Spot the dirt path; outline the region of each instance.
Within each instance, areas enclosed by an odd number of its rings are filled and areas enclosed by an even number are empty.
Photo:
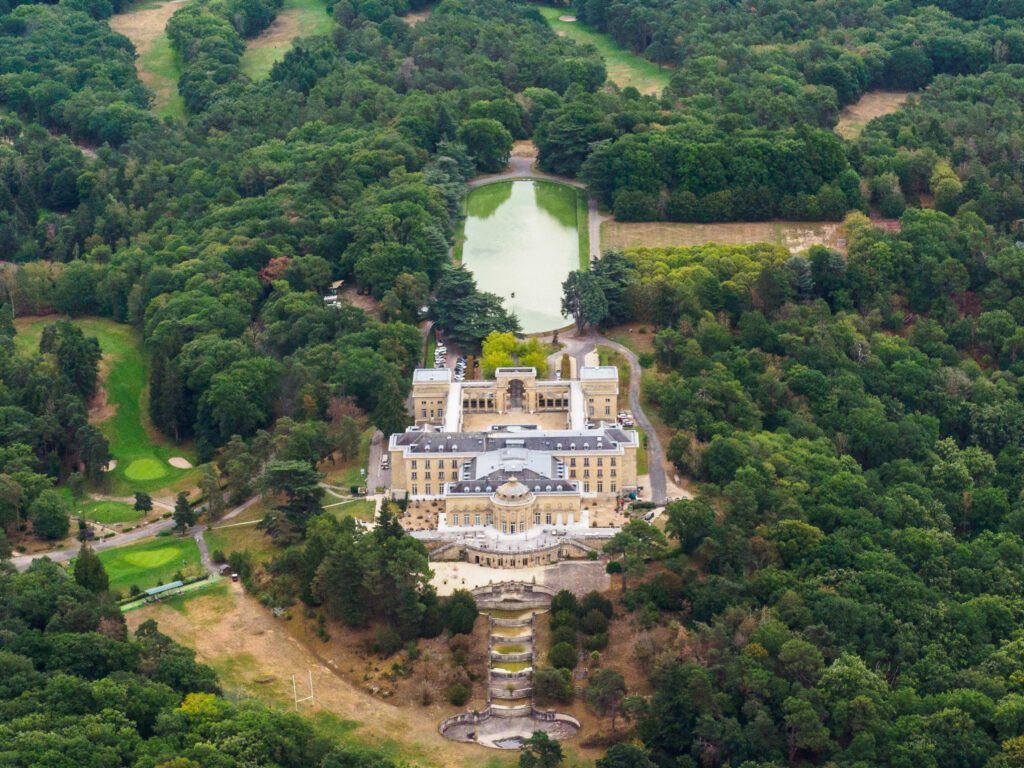
[[[416,760],[418,764],[450,768],[480,766],[488,756],[477,746],[446,741],[437,731],[437,725],[451,708],[410,706],[399,707],[381,700],[349,683],[331,666],[338,664],[329,658],[330,646],[314,650],[291,634],[295,619],[286,621],[274,618],[257,600],[245,594],[240,584],[228,583],[228,594],[196,595],[183,606],[152,605],[125,615],[131,630],[148,619],[156,619],[161,630],[179,642],[196,650],[199,660],[216,668],[228,693],[258,697],[268,703],[291,706],[293,674],[296,678],[300,697],[308,694],[310,672],[315,692],[315,705],[311,710],[300,705],[300,713],[329,712],[342,719],[360,722],[354,737],[368,743],[401,742],[403,757]]]

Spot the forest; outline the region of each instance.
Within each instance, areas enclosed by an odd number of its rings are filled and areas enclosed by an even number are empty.
[[[606,548],[629,583],[621,604],[643,630],[634,643],[634,657],[648,673],[655,695],[627,702],[643,757],[658,766],[739,765],[934,766],[1019,766],[1024,736],[1020,680],[1024,522],[1020,473],[1024,436],[1021,381],[1024,331],[1018,267],[1024,257],[1018,242],[995,234],[976,213],[907,209],[898,232],[880,231],[860,213],[846,219],[850,251],[844,256],[818,245],[797,256],[774,245],[643,248],[605,256],[598,267],[566,284],[586,284],[588,323],[612,322],[612,311],[651,325],[650,351],[642,352],[645,397],[670,432],[667,453],[679,474],[696,480],[699,495],[667,505],[664,538],[646,523],[634,520]]]
[[[161,633],[153,620],[144,623],[130,636],[120,610],[101,589],[91,590],[87,579],[72,578],[57,564],[40,560],[25,573],[0,572],[0,735],[4,765],[64,768],[110,768],[116,766],[176,768],[270,766],[285,768],[390,768],[396,764],[379,753],[352,746],[337,746],[316,732],[309,721],[295,714],[275,711],[254,702],[233,703],[223,697],[214,670],[195,661],[195,654]]]
[[[14,315],[99,315],[135,327],[150,357],[149,419],[170,440],[192,440],[238,502],[265,488],[280,502],[262,524],[280,550],[259,574],[243,556],[231,563],[260,597],[319,609],[348,627],[382,624],[381,652],[466,624],[429,586],[425,549],[398,530],[388,507],[372,533],[322,514],[316,465],[363,416],[386,433],[405,427],[409,373],[422,359],[421,306],[452,341],[472,350],[520,327],[496,297],[478,290],[469,271],[449,263],[469,178],[504,166],[515,140],[532,138],[543,170],[581,179],[604,208],[623,220],[845,219],[846,253],[816,247],[798,255],[770,245],[635,250],[607,256],[567,281],[566,300],[581,329],[629,323],[650,330],[651,349],[642,351],[644,397],[666,429],[668,460],[700,493],[668,507],[665,541],[638,521],[608,551],[628,587],[619,606],[643,630],[634,651],[655,693],[624,708],[631,743],[613,747],[599,765],[1003,768],[1024,765],[1024,510],[1020,466],[1024,453],[1024,256],[1015,227],[1024,214],[1020,153],[1024,12],[1015,2],[777,2],[756,7],[691,0],[578,0],[578,19],[671,71],[670,87],[657,98],[611,85],[598,52],[554,35],[533,6],[492,0],[443,0],[415,27],[399,18],[418,3],[337,0],[332,35],[301,39],[262,82],[251,82],[238,66],[245,41],[270,25],[280,5],[272,0],[213,0],[186,5],[170,19],[167,35],[181,61],[185,122],[155,119],[129,43],[105,23],[121,5],[101,0],[0,4],[0,524],[9,536],[65,537],[70,521],[60,486],[94,484],[110,448],[86,416],[101,359],[96,343],[70,323],[54,322],[32,354],[13,354]],[[0,738],[10,765],[219,765],[386,766],[383,757],[346,754],[318,738],[306,721],[220,698],[215,676],[151,626],[130,639],[114,605],[45,562],[22,574],[0,573]],[[914,92],[905,106],[847,142],[832,132],[841,108],[876,88]],[[379,303],[380,312],[323,303],[324,290],[338,279]],[[898,230],[873,228],[866,213],[899,220]]]

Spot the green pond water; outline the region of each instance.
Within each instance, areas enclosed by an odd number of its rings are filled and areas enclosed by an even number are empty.
[[[462,262],[473,274],[480,289],[497,295],[504,300],[505,307],[516,314],[525,333],[553,330],[571,322],[560,314],[561,285],[571,270],[579,269],[579,243],[577,225],[576,189],[560,184],[525,180],[490,184],[472,190],[468,196]]]

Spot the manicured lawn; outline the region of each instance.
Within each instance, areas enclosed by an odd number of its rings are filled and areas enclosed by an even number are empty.
[[[291,48],[295,38],[329,34],[333,26],[333,17],[328,14],[324,0],[285,0],[273,24],[261,34],[248,42],[246,50],[241,59],[241,71],[255,81],[268,77],[274,63],[282,59]]]
[[[321,464],[320,469],[324,474],[326,482],[341,487],[347,492],[351,486],[363,486],[367,477],[360,473],[360,469],[367,469],[368,465],[370,445],[375,428],[371,425],[362,432],[358,456],[351,462],[343,462],[333,466],[328,462]],[[328,494],[323,502],[330,505],[332,497]]]
[[[566,22],[558,20],[560,16],[572,14],[572,8],[540,6],[539,10],[556,34],[567,37],[581,44],[592,44],[604,59],[609,79],[621,88],[632,86],[644,94],[659,95],[668,86],[670,78],[670,70],[663,68],[627,50],[614,41],[609,35],[595,31],[580,22]]]
[[[371,500],[365,499],[358,499],[347,501],[332,501],[332,496],[326,496],[324,502],[325,509],[340,520],[347,517],[353,517],[360,520],[369,521],[373,519],[375,507],[375,503]]]
[[[201,567],[198,547],[192,538],[172,535],[114,549],[107,550],[97,553],[109,576],[111,590],[126,593],[133,584],[144,590],[174,580],[175,574],[179,572],[186,576],[199,574]]]
[[[255,524],[266,515],[268,508],[262,501],[255,504],[236,517],[229,520],[222,525],[216,524],[203,535],[211,552],[219,550],[228,556],[233,552],[248,550],[257,562],[261,562],[270,558],[276,549],[270,538]]]
[[[76,513],[81,512],[86,519],[106,524],[133,522],[142,518],[143,513],[134,509],[133,505],[121,502],[105,501],[92,501],[85,504],[71,507]]]
[[[436,346],[436,336],[432,329],[426,334],[423,362],[423,367],[430,368],[434,367],[434,357]]]
[[[152,491],[189,482],[196,474],[196,470],[181,470],[170,466],[166,460],[178,455],[194,462],[195,458],[191,450],[182,446],[176,446],[157,432],[149,423],[147,405],[148,366],[137,334],[131,327],[96,318],[81,318],[74,321],[85,333],[98,339],[104,356],[103,365],[106,375],[104,383],[110,413],[98,424],[108,440],[117,466],[108,476],[114,493],[126,495],[138,490]],[[53,316],[44,318],[22,318],[16,321],[18,333],[15,340],[19,351],[27,353],[37,350],[42,329],[59,318]]]
[[[581,190],[577,190],[577,212],[576,216],[578,233],[579,261],[581,270],[589,270],[589,265],[590,244],[589,241],[589,213],[587,195],[585,191]]]

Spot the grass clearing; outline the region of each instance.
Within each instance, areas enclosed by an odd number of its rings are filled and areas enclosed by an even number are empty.
[[[608,79],[622,88],[633,86],[643,94],[658,95],[669,85],[671,72],[627,50],[614,41],[609,35],[595,31],[578,21],[561,21],[559,17],[567,13],[567,7],[537,6],[540,12],[556,34],[567,37],[578,43],[593,45],[605,61]]]
[[[168,19],[190,0],[142,0],[108,19],[111,29],[124,35],[134,44],[137,54],[136,65],[140,80],[154,93],[153,112],[160,117],[169,116],[182,121],[185,117],[184,102],[177,89],[178,81],[181,75],[181,62],[164,32]]]
[[[104,524],[126,523],[138,521],[144,516],[143,512],[135,510],[132,504],[112,501],[91,501],[84,504],[73,504],[72,508],[75,515],[80,514],[88,520],[92,520]]]
[[[375,502],[367,499],[357,499],[332,503],[331,497],[327,497],[325,507],[326,510],[339,520],[350,517],[365,521],[373,521],[375,510]]]
[[[259,35],[248,42],[240,63],[241,71],[252,79],[258,81],[268,77],[274,63],[282,59],[291,48],[295,38],[329,34],[333,25],[333,17],[327,13],[327,6],[325,0],[284,0],[283,6],[270,26]]]
[[[109,442],[111,453],[117,461],[117,467],[106,475],[116,495],[127,495],[136,491],[154,491],[169,487],[176,488],[189,485],[198,475],[197,469],[183,470],[172,467],[167,463],[171,457],[182,456],[195,463],[194,452],[183,446],[176,446],[157,432],[149,422],[147,406],[148,367],[137,333],[129,326],[98,318],[81,318],[71,321],[89,336],[95,336],[99,341],[103,357],[100,371],[107,371],[102,383],[107,396],[101,419],[95,420]],[[61,319],[56,316],[38,318],[20,318],[15,322],[17,333],[15,340],[18,351],[28,354],[37,349],[43,328]]]
[[[366,476],[360,472],[361,469],[366,470],[368,466],[370,447],[375,428],[371,425],[361,433],[359,450],[358,454],[354,460],[347,462],[343,461],[337,464],[322,463],[319,468],[324,475],[325,482],[342,487],[347,492],[349,488],[363,486],[366,481]],[[328,494],[325,498],[325,503],[329,504],[332,497]]]
[[[863,94],[858,101],[843,108],[840,114],[839,120],[834,129],[842,138],[852,140],[856,138],[867,124],[872,120],[885,115],[893,113],[900,109],[910,96],[910,92],[900,91],[873,91]]]
[[[781,245],[796,253],[818,244],[834,249],[845,250],[840,241],[844,237],[841,222],[800,222],[775,220],[763,222],[735,222],[704,224],[664,222],[623,222],[609,220],[601,223],[601,242],[603,250],[611,250],[644,247],[696,246],[708,243],[747,244],[766,242]]]
[[[133,584],[144,590],[174,580],[174,576],[180,572],[185,576],[198,575],[202,568],[198,547],[193,539],[189,537],[165,536],[123,547],[97,552],[108,574],[112,591],[127,592]]]

